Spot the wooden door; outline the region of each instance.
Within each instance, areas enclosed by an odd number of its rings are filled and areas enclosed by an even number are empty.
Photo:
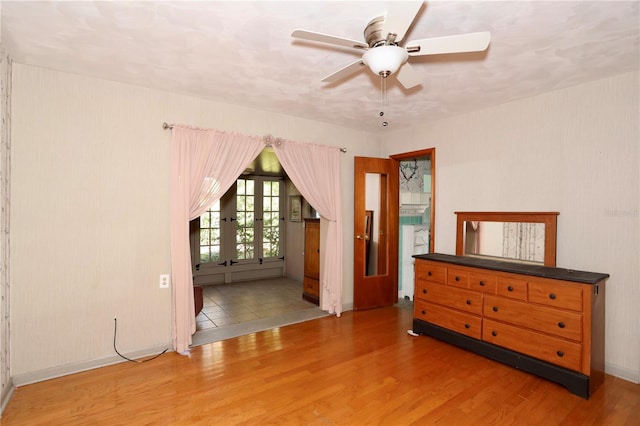
[[[354,187],[354,310],[360,310],[393,305],[398,299],[398,237],[399,181],[398,162],[393,159],[386,159],[362,157],[355,157]]]

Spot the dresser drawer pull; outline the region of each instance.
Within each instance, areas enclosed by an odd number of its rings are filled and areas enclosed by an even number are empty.
[[[558,325],[559,328],[565,328],[565,323],[561,322],[559,322]]]
[[[460,281],[460,277],[458,276],[456,276],[455,279],[455,281]]]
[[[485,286],[485,282],[481,280],[479,283],[480,286]]]
[[[465,323],[464,327],[467,329],[469,329],[470,328],[470,324],[466,323]]]
[[[498,312],[499,308],[496,306],[495,306],[491,309],[495,312]]]
[[[432,272],[430,271],[428,271],[427,274],[428,276],[432,276]]]
[[[423,294],[427,294],[427,289],[424,289],[422,290]]]
[[[550,293],[552,294],[549,294],[549,298],[553,300],[554,300],[556,299],[556,295],[554,293]]]
[[[426,311],[425,310],[421,310],[421,314],[424,315],[426,314]]]
[[[470,300],[466,300],[466,304],[469,305],[473,304],[472,303],[472,301]]]
[[[507,289],[510,293],[511,292],[513,291],[513,287],[512,286],[508,286]]]
[[[558,357],[562,357],[564,356],[564,352],[562,351],[557,351],[557,355]]]
[[[497,336],[497,332],[496,331],[493,331],[491,332],[492,336],[495,336],[493,337]]]

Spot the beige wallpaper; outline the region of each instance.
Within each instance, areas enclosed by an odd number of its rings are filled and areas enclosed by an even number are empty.
[[[169,345],[171,333],[170,292],[158,288],[158,274],[169,272],[168,225],[168,174],[170,133],[160,127],[164,121],[348,147],[342,166],[345,266],[353,261],[353,156],[381,156],[431,147],[437,148],[436,251],[454,253],[455,210],[559,210],[558,266],[611,273],[607,296],[607,371],[635,381],[640,375],[640,327],[635,309],[640,300],[638,255],[640,233],[639,196],[638,73],[632,73],[413,128],[387,133],[384,137],[316,122],[127,85],[72,75],[14,63],[12,100],[11,261],[11,373],[18,384],[118,361],[112,350],[113,318],[118,317],[118,348],[125,353],[153,353]],[[347,309],[353,300],[352,271],[345,267],[343,299]]]
[[[13,389],[10,367],[9,341],[10,337],[10,306],[9,231],[10,217],[9,213],[10,205],[10,157],[11,149],[10,132],[11,116],[10,112],[11,98],[11,71],[12,67],[11,60],[1,48],[0,51],[0,387],[0,415]]]
[[[343,214],[345,218],[345,252],[349,257],[352,249],[353,156],[379,154],[379,144],[373,135],[326,124],[122,84],[57,72],[14,63],[13,74],[12,232],[11,251],[12,282],[11,323],[11,369],[15,382],[19,384],[119,361],[112,348],[114,317],[118,318],[118,347],[121,352],[143,354],[158,352],[171,343],[171,292],[158,288],[158,275],[170,272],[169,233],[169,154],[170,132],[162,129],[162,122],[182,123],[259,135],[271,135],[300,141],[348,147],[343,162]],[[352,272],[346,268],[344,275],[344,300],[347,305],[353,301]]]
[[[557,265],[561,267],[611,274],[607,285],[606,342],[606,366],[609,373],[635,381],[640,381],[640,318],[637,313],[640,302],[640,206],[639,151],[640,145],[639,116],[640,77],[638,71],[479,111],[447,120],[426,124],[417,128],[396,131],[386,137],[384,143],[387,154],[436,147],[437,198],[436,203],[436,252],[455,254],[455,211],[559,211]]]

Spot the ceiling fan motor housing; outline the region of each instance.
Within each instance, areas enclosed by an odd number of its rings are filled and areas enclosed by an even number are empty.
[[[385,20],[385,16],[381,16],[371,20],[367,25],[364,30],[364,37],[367,44],[372,48],[382,44],[386,44],[386,35],[383,35],[382,32]]]

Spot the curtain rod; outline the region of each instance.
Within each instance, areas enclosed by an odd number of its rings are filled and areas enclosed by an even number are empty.
[[[268,147],[272,147],[271,143],[266,141],[274,140],[272,136],[269,135],[264,137],[265,141],[265,145]],[[173,124],[169,124],[165,122],[161,125],[165,131],[167,129],[171,129],[175,126]],[[341,147],[340,150],[343,154],[347,152],[347,148]]]

